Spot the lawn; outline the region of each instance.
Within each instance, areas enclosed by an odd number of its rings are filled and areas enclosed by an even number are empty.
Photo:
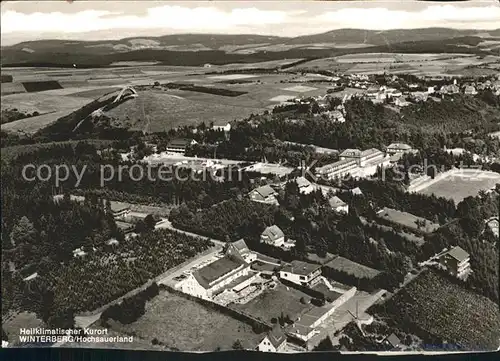
[[[434,232],[438,227],[439,229],[439,224],[436,224],[430,221],[425,219],[406,212],[402,212],[397,210],[386,207],[376,215],[380,219],[386,220],[414,230],[416,230],[428,233]],[[418,221],[424,223],[425,221],[425,226],[421,227],[416,226]]]
[[[348,274],[352,275],[357,278],[372,278],[378,275],[381,272],[361,264],[352,261],[343,257],[339,256],[325,265],[327,267],[337,271],[344,272]]]
[[[112,326],[116,331],[129,334],[133,332],[142,339],[151,341],[155,338],[170,348],[174,348],[183,351],[214,351],[218,346],[222,350],[229,350],[238,338],[245,348],[254,348],[264,336],[253,333],[251,326],[219,312],[208,308],[194,301],[163,290],[159,295],[147,304],[145,315],[135,322],[129,325],[116,325]]]
[[[499,347],[500,333],[500,313],[497,305],[487,298],[478,295],[456,284],[434,271],[429,270],[424,272],[384,304],[376,307],[382,315],[390,317],[398,324],[405,320],[404,324],[411,323],[416,328],[441,338],[449,343],[462,345],[468,350],[494,350]]]
[[[58,94],[52,94],[44,92],[39,92],[37,93],[30,93],[14,94],[2,96],[1,106],[3,109],[8,108],[17,108],[19,111],[32,113],[37,110],[40,114],[78,108],[88,103],[89,99],[67,96],[62,96]]]
[[[496,173],[476,170],[471,170],[469,171],[462,171],[457,174],[452,174],[442,179],[419,191],[419,193],[429,195],[433,194],[438,197],[442,197],[454,200],[457,205],[460,202],[465,198],[469,196],[477,196],[480,190],[487,190],[493,188],[498,183],[500,183],[500,174]]]
[[[23,328],[27,329],[30,328],[35,328],[44,327],[43,321],[37,317],[34,313],[28,312],[22,312],[13,315],[7,320],[2,320],[2,326],[3,330],[7,333],[9,339],[8,342],[11,343],[18,344],[19,342],[20,329]]]
[[[39,130],[53,123],[58,119],[62,117],[67,115],[73,111],[78,109],[81,107],[74,107],[76,108],[59,111],[52,112],[34,117],[26,118],[7,123],[1,125],[1,129],[5,131],[13,132],[30,133],[35,133]]]
[[[12,83],[1,83],[1,92],[2,96],[10,94],[22,93],[26,93],[26,90],[22,84],[23,83],[14,82]]]
[[[139,96],[124,103],[106,113],[106,115],[119,120],[116,124],[134,129],[147,129],[152,132],[168,130],[181,125],[198,124],[202,122],[213,122],[217,124],[223,124],[236,119],[242,119],[249,116],[252,113],[258,113],[257,109],[222,104],[218,101],[202,102],[175,96],[169,92],[157,91],[152,90],[139,92]],[[226,97],[213,96],[207,95],[214,100]]]
[[[258,296],[245,304],[236,304],[231,307],[241,310],[250,314],[267,322],[270,322],[272,318],[278,318],[282,312],[285,316],[287,315],[293,320],[301,314],[312,307],[311,305],[301,303],[300,299],[304,297],[309,300],[311,297],[302,292],[290,287],[288,287],[278,282],[276,289],[268,289]]]

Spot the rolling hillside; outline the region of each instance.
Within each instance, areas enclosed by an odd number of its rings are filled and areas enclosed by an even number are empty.
[[[108,66],[120,61],[159,61],[165,64],[198,66],[207,63],[221,64],[254,62],[290,58],[301,58],[326,57],[356,52],[407,52],[428,53],[437,51],[444,52],[465,52],[479,54],[491,54],[498,53],[490,44],[500,44],[500,30],[486,32],[479,30],[457,30],[442,28],[380,31],[353,29],[334,30],[326,33],[290,38],[271,36],[244,35],[196,34],[169,35],[158,37],[141,37],[89,42],[79,41],[55,40],[29,41],[2,48],[1,60],[3,66],[29,65],[44,66],[54,65],[65,66],[74,65],[91,67]]]

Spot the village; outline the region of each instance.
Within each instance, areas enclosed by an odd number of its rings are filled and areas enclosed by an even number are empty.
[[[7,2],[1,37],[10,43],[2,48],[2,348],[13,350],[43,346],[51,348],[137,350],[192,353],[247,351],[257,357],[326,351],[383,353],[479,351],[500,349],[498,258],[500,230],[500,34],[492,5],[463,3],[443,5],[420,2],[384,6],[365,4],[377,16],[368,15],[359,5],[310,2],[306,11],[293,2],[254,5],[216,4],[147,5],[138,14],[129,3],[117,14],[104,3],[72,5],[70,10],[38,2],[30,12],[15,2]],[[55,330],[49,341],[24,336],[25,329]],[[110,338],[82,340],[66,338],[75,330]],[[56,18],[65,19],[60,34],[56,30]],[[361,10],[359,20],[347,19]]]

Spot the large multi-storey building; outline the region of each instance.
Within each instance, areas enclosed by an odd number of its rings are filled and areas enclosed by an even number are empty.
[[[320,280],[321,270],[321,265],[306,263],[306,262],[294,260],[289,264],[284,267],[280,272],[280,278],[301,285],[310,287],[316,283]]]
[[[250,272],[250,264],[242,260],[241,258],[230,255],[227,255],[193,272],[181,285],[182,292],[204,299],[210,299],[217,293],[240,277],[248,276]]]
[[[330,179],[341,178],[350,175],[355,177],[360,169],[356,161],[351,159],[344,159],[346,160],[341,160],[337,162],[320,167],[316,168],[316,176],[320,178]]]
[[[357,164],[361,167],[363,167],[369,164],[376,163],[383,163],[386,158],[385,154],[381,151],[375,148],[373,148],[362,151],[358,149],[347,149],[340,154],[340,160],[355,160]]]
[[[440,259],[442,265],[445,266],[450,273],[460,279],[466,279],[471,272],[470,263],[470,255],[464,250],[461,247],[457,246],[451,249],[447,252],[442,255]]]

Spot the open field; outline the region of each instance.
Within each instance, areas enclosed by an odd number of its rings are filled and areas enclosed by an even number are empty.
[[[158,345],[152,345],[151,340],[145,340],[139,337],[135,336],[132,342],[128,342],[114,343],[108,342],[104,343],[94,342],[76,343],[78,342],[69,343],[65,343],[62,347],[69,348],[81,348],[104,349],[115,349],[138,350],[165,350],[165,347]],[[130,336],[112,329],[107,329],[106,334],[102,337],[128,337]],[[99,329],[104,329],[101,327],[93,326],[89,328],[96,330]]]
[[[36,93],[14,94],[6,96],[2,96],[1,107],[3,109],[10,108],[8,109],[17,108],[19,111],[31,113],[37,111],[41,114],[77,108],[82,106],[90,102],[90,100],[82,97],[61,96],[54,94],[46,94],[45,92]]]
[[[434,194],[435,196],[451,199],[458,203],[468,196],[476,196],[480,190],[487,190],[495,187],[496,183],[500,183],[500,174],[492,172],[471,169],[469,170],[460,170],[456,172],[447,172],[443,177],[432,183],[428,186],[418,191],[420,193],[428,195]]]
[[[359,54],[354,54],[344,55],[336,57],[337,61],[342,62],[352,63],[367,62],[393,62],[397,61],[402,62],[430,61],[434,60],[459,59],[474,57],[474,55],[466,54],[416,54],[394,53],[361,53]]]
[[[76,107],[76,108],[53,112],[33,117],[27,118],[22,119],[7,123],[1,125],[1,129],[5,131],[13,132],[28,133],[28,134],[37,132],[39,130],[53,123],[58,119],[62,117],[81,107]]]
[[[254,333],[249,325],[201,305],[196,302],[166,291],[161,291],[159,295],[146,305],[146,314],[130,325],[117,325],[113,326],[116,331],[129,334],[133,331],[139,338],[150,341],[155,338],[169,347],[184,351],[212,351],[219,347],[223,350],[231,349],[233,342],[239,339],[245,348],[254,348],[263,336]]]
[[[124,125],[133,129],[147,129],[152,132],[160,131],[164,131],[181,125],[198,124],[204,121],[213,121],[217,124],[224,124],[231,121],[249,116],[256,109],[213,103],[203,103],[173,96],[166,92],[156,91],[144,91],[139,93],[138,97],[127,101],[119,106],[104,114],[119,120],[118,125]]]
[[[428,233],[434,232],[439,226],[439,225],[423,218],[414,215],[409,213],[400,211],[386,207],[381,212],[377,213],[377,217],[384,220],[401,225],[401,226],[409,228],[413,230],[417,230]],[[425,226],[418,227],[417,222],[425,223]]]
[[[348,274],[352,275],[357,278],[372,278],[378,275],[381,272],[379,271],[339,256],[334,259],[326,264],[325,267],[327,267],[337,271],[344,272]]]
[[[207,77],[210,79],[219,80],[236,80],[243,79],[252,78],[256,77],[256,75],[244,74],[228,74],[226,75],[211,76]]]
[[[288,315],[293,321],[301,314],[312,307],[310,304],[304,304],[299,301],[303,297],[310,299],[311,297],[302,292],[290,287],[288,287],[278,282],[275,289],[268,289],[247,303],[245,304],[237,304],[230,306],[248,313],[267,322],[270,322],[272,318],[278,318],[283,313],[284,316]]]
[[[298,92],[302,93],[317,90],[317,88],[305,86],[299,85],[281,89],[284,90],[294,92]]]
[[[433,271],[428,270],[422,273],[383,305],[376,307],[383,315],[392,318],[397,324],[402,320],[406,320],[412,323],[415,327],[433,335],[437,336],[450,343],[461,345],[469,350],[496,350],[500,345],[500,313],[497,305],[490,300],[465,289]]]
[[[2,328],[7,334],[9,339],[9,343],[14,345],[19,344],[20,329],[23,328],[27,329],[32,328],[37,328],[45,326],[41,319],[37,318],[36,314],[29,312],[23,312],[11,315],[8,320],[2,320]]]
[[[417,75],[443,75],[450,74],[466,76],[469,75],[488,75],[493,74],[495,65],[500,63],[500,57],[492,56],[487,56],[483,58],[479,56],[467,54],[431,54],[377,53],[360,53],[328,58],[323,58],[304,63],[292,68],[292,70],[305,70],[309,69],[326,70],[351,73],[362,73],[367,74],[387,72],[390,73],[409,73]]]
[[[23,83],[1,83],[1,92],[2,96],[10,94],[22,93],[26,93],[26,90],[22,84]]]
[[[315,83],[314,87],[294,84],[299,75],[280,73],[265,74],[258,71],[248,74],[213,74],[214,71],[247,68],[270,68],[298,60],[289,58],[287,61],[277,61],[248,64],[231,64],[206,68],[162,66],[158,65],[102,69],[54,69],[18,68],[9,70],[16,83],[18,78],[27,80],[50,79],[59,81],[63,88],[34,93],[13,94],[3,97],[2,108],[9,107],[31,112],[37,111],[41,114],[56,112],[50,115],[15,122],[1,129],[32,133],[50,124],[58,118],[105,94],[115,91],[127,84],[134,86],[143,85],[152,85],[156,80],[163,84],[172,82],[210,86],[226,81],[225,86],[216,85],[230,91],[245,93],[236,97],[231,97],[186,90],[172,89],[166,91],[154,90],[140,91],[140,96],[124,103],[110,111],[107,115],[117,119],[116,125],[138,130],[146,129],[153,132],[167,130],[184,124],[197,124],[208,119],[216,124],[224,124],[233,120],[246,118],[252,113],[256,114],[273,107],[278,103],[294,97],[324,95],[330,83]],[[10,82],[8,91],[14,91],[20,86]]]

